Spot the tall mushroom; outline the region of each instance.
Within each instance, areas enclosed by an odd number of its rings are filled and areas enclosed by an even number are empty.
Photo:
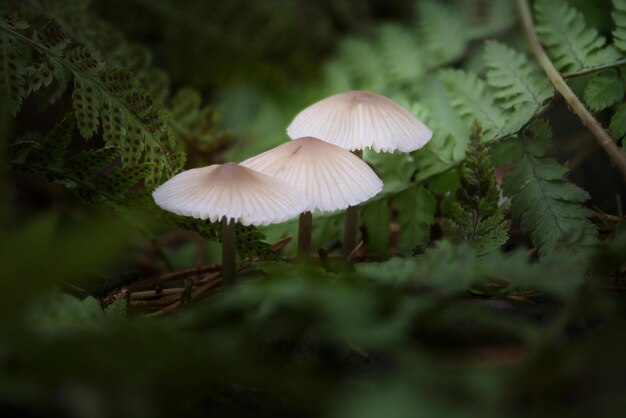
[[[242,162],[241,165],[251,168],[291,184],[306,195],[308,204],[299,219],[298,258],[308,257],[311,240],[312,211],[317,210],[324,212],[338,210],[357,205],[382,191],[383,183],[369,166],[362,160],[345,149],[313,137],[302,137],[280,145],[270,150]]]
[[[287,128],[287,133],[291,139],[307,136],[312,136],[352,151],[356,151],[359,156],[361,150],[368,147],[377,152],[392,152],[396,150],[403,152],[410,152],[423,147],[432,138],[432,132],[420,121],[398,104],[383,96],[365,91],[349,91],[325,98],[311,105],[300,112]],[[352,251],[356,244],[356,233],[358,225],[358,208],[354,206],[347,209],[343,248],[346,256]]]
[[[236,243],[235,228],[236,221],[246,225],[263,225],[282,222],[299,214],[306,208],[307,202],[304,194],[285,182],[234,163],[227,163],[188,170],[178,174],[157,188],[153,193],[153,198],[159,207],[177,214],[214,222],[222,220],[223,280],[226,285],[234,285],[235,275]]]

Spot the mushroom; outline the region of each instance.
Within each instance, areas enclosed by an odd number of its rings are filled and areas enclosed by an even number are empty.
[[[299,214],[306,208],[307,202],[303,194],[292,186],[284,182],[235,163],[226,163],[188,170],[178,174],[161,185],[152,194],[157,205],[164,209],[177,214],[214,222],[221,221],[222,227],[223,269],[223,278],[225,285],[233,285],[235,280],[235,269],[236,247],[235,224],[239,222],[244,225],[263,225],[282,222]]]
[[[432,137],[432,131],[406,110],[386,97],[366,91],[349,91],[325,98],[307,107],[298,114],[287,128],[287,134],[293,139],[308,136],[312,136],[357,153],[360,157],[360,150],[370,148],[376,152],[393,152],[397,150],[404,152],[410,152],[423,147]],[[356,234],[358,223],[358,207],[350,207],[346,212],[346,222],[344,232],[344,255],[347,257],[356,245]]]
[[[357,205],[382,191],[383,183],[369,166],[362,160],[345,149],[313,137],[302,137],[280,145],[270,150],[242,162],[241,165],[248,167],[286,182],[305,194],[308,204],[299,219],[298,258],[308,258],[311,240],[312,211],[317,210],[324,212],[334,211]]]

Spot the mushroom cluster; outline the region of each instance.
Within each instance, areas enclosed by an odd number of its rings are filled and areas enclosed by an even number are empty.
[[[263,225],[282,222],[299,215],[298,258],[307,258],[310,252],[312,211],[326,212],[347,209],[343,246],[346,256],[355,248],[358,220],[358,205],[374,196],[382,190],[383,184],[373,170],[360,157],[360,150],[368,147],[377,152],[412,151],[421,148],[430,140],[432,133],[425,125],[396,103],[380,95],[363,91],[350,91],[326,98],[308,107],[297,115],[287,129],[287,133],[292,140],[244,161],[240,164],[229,163],[188,170],[178,174],[157,188],[153,193],[154,201],[163,209],[182,215],[215,222],[222,221],[223,279],[225,284],[232,285],[235,279],[235,223],[240,221],[244,225]]]

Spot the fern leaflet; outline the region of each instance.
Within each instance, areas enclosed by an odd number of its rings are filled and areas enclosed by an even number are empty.
[[[537,31],[549,52],[553,57],[555,65],[559,70],[566,72],[576,71],[586,67],[590,67],[615,61],[620,56],[613,46],[605,46],[606,40],[593,28],[588,27],[582,14],[562,0],[536,0],[535,7],[537,18]]]
[[[518,152],[509,152],[508,156],[512,161],[521,156],[503,180],[503,192],[512,199],[512,212],[514,217],[520,220],[522,230],[530,233],[534,245],[538,247],[541,255],[547,255],[559,246],[569,246],[573,244],[583,245],[595,242],[597,234],[595,226],[589,221],[590,211],[581,205],[589,198],[587,192],[563,179],[567,169],[552,158],[542,158],[543,154],[550,144],[551,134],[549,126],[544,121],[537,121],[524,130],[520,136],[508,141],[507,147],[513,147]]]

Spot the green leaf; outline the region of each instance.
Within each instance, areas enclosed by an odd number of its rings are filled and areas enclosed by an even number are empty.
[[[606,40],[598,34],[597,30],[588,27],[582,14],[563,0],[538,0],[534,3],[537,17],[537,31],[554,61],[556,67],[563,72],[571,72],[601,64],[612,62],[618,59],[619,55],[612,46],[606,47]]]
[[[588,245],[596,241],[597,231],[589,219],[590,211],[581,205],[589,198],[587,192],[564,180],[563,175],[568,171],[565,167],[557,163],[554,159],[542,157],[550,142],[551,134],[548,124],[539,120],[525,130],[522,136],[513,140],[519,142],[523,148],[522,158],[516,162],[504,178],[503,185],[503,192],[512,199],[512,215],[520,220],[522,230],[530,233],[534,245],[538,247],[541,255],[547,255],[560,246],[571,247]]]
[[[4,32],[0,32],[0,90],[10,114],[15,116],[19,111],[26,94],[26,60],[25,62],[26,49],[24,45],[8,34]]]
[[[624,98],[624,84],[621,78],[615,70],[607,70],[595,76],[587,85],[584,92],[585,101],[592,110],[599,111],[611,106]]]
[[[485,43],[484,57],[487,68],[486,80],[488,84],[494,88],[494,96],[505,109],[516,109],[525,105],[531,105],[534,111],[538,110],[543,104],[545,100],[551,97],[554,93],[551,84],[535,65],[531,64],[524,54],[520,53],[505,45],[494,41],[489,41]]]
[[[447,5],[437,2],[431,0],[423,1],[417,3],[417,23],[419,30],[421,44],[429,58],[426,64],[431,68],[450,61],[460,56],[464,51],[469,40],[470,34],[467,26],[463,20],[461,14],[453,12]]]
[[[614,11],[612,12],[612,16],[615,23],[615,28],[613,32],[614,44],[622,53],[626,53],[626,0],[613,0]]]
[[[481,138],[480,127],[475,125],[465,160],[461,166],[461,185],[456,194],[458,199],[452,206],[450,218],[443,223],[444,231],[453,241],[466,243],[477,249],[477,254],[484,254],[499,248],[508,240],[508,227],[505,220],[504,209],[499,206],[500,192],[495,180],[493,167],[491,164],[488,152]]]
[[[398,210],[398,221],[400,228],[400,236],[398,244],[401,253],[408,255],[412,254],[413,250],[418,246],[426,244],[430,239],[430,227],[433,221],[436,208],[436,201],[433,195],[424,187],[413,187],[395,196],[393,202],[393,207]]]
[[[612,136],[616,139],[623,138],[626,134],[626,104],[622,104],[613,115],[611,119],[610,125],[610,129]]]
[[[391,211],[385,198],[380,200],[371,202],[361,208],[361,223],[365,225],[367,229],[367,239],[368,253],[386,254],[390,244],[391,228]]]
[[[474,74],[460,70],[454,70],[448,69],[441,72],[440,77],[447,89],[452,104],[456,110],[465,121],[469,127],[477,120],[484,129],[484,137],[487,142],[498,137],[502,134],[502,129],[506,123],[506,117],[503,111],[495,102],[495,98],[494,93],[488,85]]]
[[[80,77],[75,77],[75,81],[74,90],[72,94],[72,102],[76,117],[78,127],[81,134],[85,139],[91,138],[97,131],[100,118],[100,94],[96,85],[93,83]]]

